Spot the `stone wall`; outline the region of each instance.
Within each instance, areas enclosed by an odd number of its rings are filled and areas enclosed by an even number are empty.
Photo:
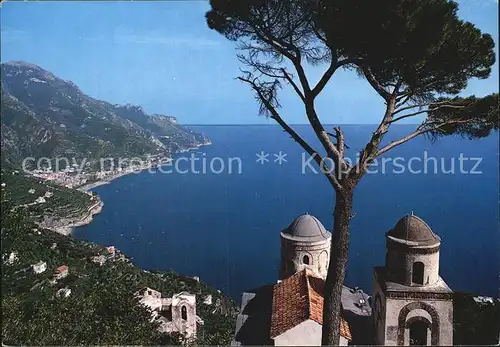
[[[386,331],[384,345],[409,345],[409,332],[408,323],[417,316],[430,324],[427,340],[428,345],[452,345],[453,341],[453,307],[452,300],[424,300],[420,299],[416,301],[410,298],[406,299],[387,299],[386,306],[386,321],[385,325]]]
[[[374,326],[374,341],[376,345],[385,345],[386,323],[386,300],[385,295],[382,289],[380,288],[377,277],[374,271],[373,282],[373,295],[372,300],[373,304],[372,311],[372,318]]]
[[[407,249],[391,246],[389,242],[388,244],[386,264],[390,280],[394,282],[403,284],[408,286],[415,285],[412,280],[413,272],[413,264],[416,262],[422,262],[424,266],[424,285],[431,285],[437,283],[439,279],[439,248],[432,250],[432,252],[427,252],[425,248],[416,249],[406,248]]]
[[[280,279],[284,279],[305,268],[309,269],[322,278],[326,278],[328,267],[330,252],[331,237],[323,241],[310,243],[290,240],[281,237],[281,256]],[[309,264],[304,264],[304,257],[307,257]]]

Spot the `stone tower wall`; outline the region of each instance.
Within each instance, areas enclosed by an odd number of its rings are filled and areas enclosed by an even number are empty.
[[[186,295],[178,294],[173,296],[172,305],[172,320],[173,324],[177,331],[184,333],[188,337],[196,337],[196,303],[194,295]],[[185,307],[185,317],[183,317],[183,307]]]
[[[431,327],[428,331],[428,335],[427,340],[429,345],[452,345],[453,329],[453,305],[452,300],[435,300],[429,299],[423,300],[421,299],[415,300],[410,297],[404,299],[387,299],[386,303],[385,330],[385,339],[384,344],[393,346],[400,345],[409,345],[409,332],[408,323],[413,319],[422,319],[428,321]]]
[[[374,336],[374,343],[381,346],[385,345],[386,325],[386,300],[385,295],[378,282],[376,275],[374,274],[373,278],[372,315],[372,320]]]
[[[431,248],[409,248],[396,247],[388,245],[387,251],[386,266],[388,271],[389,279],[394,282],[403,284],[409,286],[418,285],[413,282],[413,265],[417,262],[422,262],[424,266],[423,285],[432,285],[438,282],[439,278],[439,248],[429,249]]]
[[[322,278],[326,278],[330,254],[331,237],[323,241],[310,243],[297,241],[286,239],[282,237],[281,240],[281,256],[280,279],[286,278],[305,268],[309,269]],[[309,264],[304,264],[304,256],[307,256],[309,260]]]

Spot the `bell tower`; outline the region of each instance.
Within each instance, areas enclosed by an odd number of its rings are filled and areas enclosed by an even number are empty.
[[[286,229],[281,232],[281,254],[280,279],[285,279],[306,268],[321,278],[326,278],[329,262],[331,239],[331,233],[326,230],[321,222],[315,217],[307,213],[296,218]]]
[[[376,267],[374,272],[373,287],[373,305],[372,314],[376,345],[453,345],[453,306],[452,291],[439,275],[439,255],[441,240],[424,221],[412,213],[400,219],[394,227],[386,235],[386,263],[384,267]]]

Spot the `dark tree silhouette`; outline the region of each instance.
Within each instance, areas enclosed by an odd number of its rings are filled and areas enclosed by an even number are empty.
[[[260,106],[260,113],[273,119],[314,158],[335,191],[334,222],[330,262],[325,287],[322,344],[339,344],[339,330],[342,286],[344,281],[349,239],[349,223],[353,215],[352,206],[354,189],[370,165],[378,156],[424,133],[433,137],[456,134],[473,138],[487,136],[492,129],[498,129],[498,94],[481,98],[456,96],[464,89],[471,78],[487,79],[495,62],[494,43],[490,35],[481,33],[473,24],[460,20],[457,15],[457,3],[447,0],[211,0],[211,9],[206,15],[208,26],[237,43],[238,58],[245,67],[239,79],[251,87]],[[378,126],[362,150],[356,163],[351,164],[344,156],[346,146],[343,131],[337,126],[329,133],[320,120],[315,105],[315,101],[338,69],[349,69],[365,79],[380,96],[386,107]],[[278,91],[285,84],[290,86],[304,105],[304,113],[326,153],[324,157],[287,124],[279,111]],[[392,124],[417,115],[426,115],[425,120],[410,134],[387,144],[381,143]],[[305,71],[306,64],[325,65],[324,73],[316,84],[312,84]]]

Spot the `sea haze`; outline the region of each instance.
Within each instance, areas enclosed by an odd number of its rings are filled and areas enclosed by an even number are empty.
[[[104,209],[90,225],[78,228],[73,232],[77,238],[117,247],[142,268],[172,270],[182,274],[199,277],[239,301],[241,292],[277,280],[280,257],[280,232],[297,216],[306,212],[317,216],[331,231],[334,194],[327,180],[320,173],[314,174],[309,168],[302,174],[302,148],[277,126],[192,126],[193,130],[204,132],[214,143],[194,153],[200,160],[194,165],[197,172],[202,170],[202,159],[207,161],[207,173],[142,173],[125,176],[94,190],[104,201]],[[439,168],[443,159],[446,170],[450,170],[454,159],[455,173],[434,173],[433,160],[427,161],[428,174],[396,173],[402,170],[386,163],[386,172],[367,174],[358,186],[355,194],[346,284],[371,292],[372,267],[385,262],[385,233],[404,215],[412,212],[424,219],[441,238],[440,274],[454,290],[479,293],[485,295],[498,295],[499,282],[498,181],[498,133],[477,141],[448,136],[434,143],[422,136],[387,153],[385,157],[403,157],[406,163],[414,156],[424,161],[424,155],[437,158]],[[353,158],[369,138],[374,126],[343,126],[349,148],[348,155]],[[476,170],[482,174],[460,173],[460,153],[466,158],[483,158]],[[210,173],[209,162],[218,156],[225,162],[226,170],[220,174]],[[414,127],[402,125],[391,128],[389,140],[407,134]],[[308,126],[296,126],[297,131],[320,148]],[[229,158],[241,158],[241,174],[238,173],[238,161],[233,160],[232,173],[228,173]],[[413,171],[424,170],[424,165],[416,159],[411,163]],[[269,162],[257,163],[257,153],[269,154]],[[471,171],[475,162],[463,160],[463,170]],[[280,151],[287,156],[281,165],[274,161]],[[179,168],[183,170],[191,169],[185,161]],[[192,153],[183,153],[175,157],[189,157]],[[216,170],[220,168],[220,162],[214,162]]]

